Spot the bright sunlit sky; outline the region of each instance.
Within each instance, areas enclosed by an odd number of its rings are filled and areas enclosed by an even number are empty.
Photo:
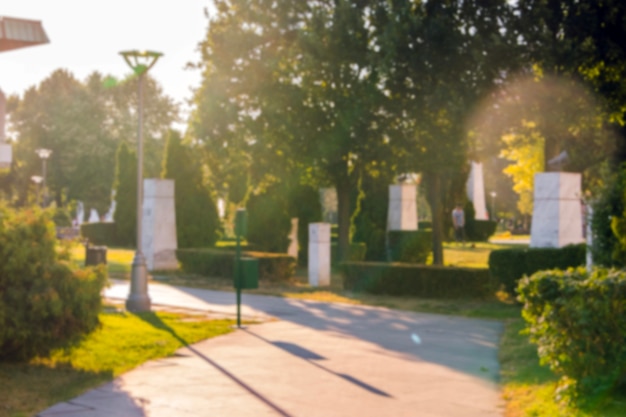
[[[48,44],[0,53],[0,87],[6,95],[21,94],[28,88],[38,84],[58,68],[67,69],[82,81],[90,72],[97,71],[120,78],[131,72],[118,52],[125,50],[155,50],[165,54],[149,72],[160,83],[165,93],[181,103],[191,98],[191,88],[199,87],[200,77],[199,71],[185,69],[186,62],[198,60],[197,44],[204,38],[208,23],[203,10],[211,5],[209,0],[20,0],[0,2],[0,16],[40,20],[50,40]]]

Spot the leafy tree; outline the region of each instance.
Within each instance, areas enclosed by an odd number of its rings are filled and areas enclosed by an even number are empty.
[[[291,222],[288,209],[288,201],[282,187],[275,185],[261,193],[252,195],[250,197],[247,204],[248,218],[247,240],[252,244],[254,249],[264,251],[282,253],[286,252],[289,244],[289,234],[291,227]]]
[[[116,225],[116,230],[117,238],[120,244],[131,247],[136,246],[137,219],[137,158],[135,153],[130,150],[126,142],[122,142],[119,147],[117,152],[114,191],[115,189],[116,209],[114,215],[114,221]]]
[[[231,186],[242,176],[249,178],[251,190],[276,181],[285,175],[283,167],[294,168],[290,160],[309,168],[309,173],[320,182],[334,185],[338,192],[339,208],[339,244],[343,255],[348,251],[351,213],[350,194],[358,178],[357,173],[373,161],[386,158],[390,154],[388,142],[383,137],[386,116],[382,104],[387,99],[379,87],[380,79],[371,59],[371,34],[368,15],[374,2],[325,1],[303,2],[294,0],[266,1],[221,0],[216,2],[217,14],[210,24],[206,40],[201,44],[203,81],[195,99],[198,108],[192,120],[193,134],[207,146],[211,169],[220,181]]]
[[[68,199],[82,200],[87,210],[94,208],[103,215],[110,207],[111,189],[114,178],[114,165],[110,163],[114,158],[118,144],[123,140],[136,144],[137,130],[137,97],[136,84],[132,79],[122,83],[106,83],[107,78],[96,72],[90,74],[83,83],[66,70],[57,70],[39,84],[28,89],[23,97],[10,97],[8,108],[11,122],[16,135],[14,177],[19,183],[17,190],[26,190],[31,175],[41,174],[41,163],[34,150],[43,147],[53,151],[47,166],[47,184],[59,206],[65,205]],[[176,117],[177,110],[171,99],[163,95],[160,88],[153,79],[147,77],[145,93],[145,155],[147,176],[158,176],[163,152],[164,134]],[[26,201],[24,195],[19,200]]]
[[[404,170],[422,172],[422,181],[432,213],[433,239],[433,263],[443,264],[442,242],[445,234],[444,228],[445,219],[449,217],[452,204],[446,203],[445,198],[455,183],[461,183],[464,176],[468,149],[468,135],[465,125],[471,111],[483,96],[493,89],[513,58],[512,33],[503,29],[512,16],[510,7],[506,1],[483,2],[470,0],[462,1],[412,2],[414,1],[381,2],[373,12],[373,27],[376,33],[378,55],[381,62],[385,92],[392,98],[391,107],[395,120],[391,140],[399,142],[399,148],[404,150]]]
[[[178,246],[182,248],[197,247],[209,247],[214,245],[218,237],[220,226],[220,221],[215,202],[207,186],[203,183],[202,168],[197,159],[193,157],[194,150],[183,144],[180,134],[173,130],[168,133],[165,157],[163,163],[162,177],[175,180],[175,203]]]

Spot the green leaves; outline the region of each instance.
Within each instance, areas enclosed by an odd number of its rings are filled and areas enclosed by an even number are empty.
[[[589,401],[594,401],[618,389],[626,380],[626,272],[619,270],[596,269],[590,274],[580,268],[565,271],[557,270],[543,271],[522,279],[518,287],[519,299],[524,303],[523,314],[531,341],[538,345],[540,360],[561,376],[558,394],[567,396],[569,400],[577,401],[584,397]]]

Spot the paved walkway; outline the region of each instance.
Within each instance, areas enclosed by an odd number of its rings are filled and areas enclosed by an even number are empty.
[[[220,417],[259,416],[303,417],[310,416],[387,417],[491,417],[502,416],[497,381],[498,370],[497,343],[503,326],[499,322],[396,311],[380,308],[316,302],[243,294],[244,317],[264,322],[181,349],[174,357],[149,362],[100,387],[70,401],[58,404],[40,413],[40,417],[66,416],[75,417],[132,417],[136,416],[169,417],[214,416]],[[231,293],[168,286],[151,283],[149,293],[154,305],[188,308],[235,316],[235,295]],[[123,300],[128,294],[128,282],[116,282],[106,292],[106,297]]]

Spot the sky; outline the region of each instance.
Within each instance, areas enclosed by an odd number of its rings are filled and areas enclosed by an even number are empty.
[[[50,40],[49,44],[13,50],[0,53],[0,87],[6,95],[21,94],[27,89],[40,83],[56,69],[63,68],[68,70],[81,80],[94,71],[121,78],[130,73],[130,69],[118,53],[124,50],[153,50],[165,54],[149,72],[161,85],[165,93],[181,104],[192,97],[191,89],[200,86],[200,73],[196,70],[184,69],[187,62],[199,60],[198,43],[204,39],[208,24],[204,9],[210,7],[211,0],[21,0],[0,2],[0,16],[14,17],[41,21]]]

